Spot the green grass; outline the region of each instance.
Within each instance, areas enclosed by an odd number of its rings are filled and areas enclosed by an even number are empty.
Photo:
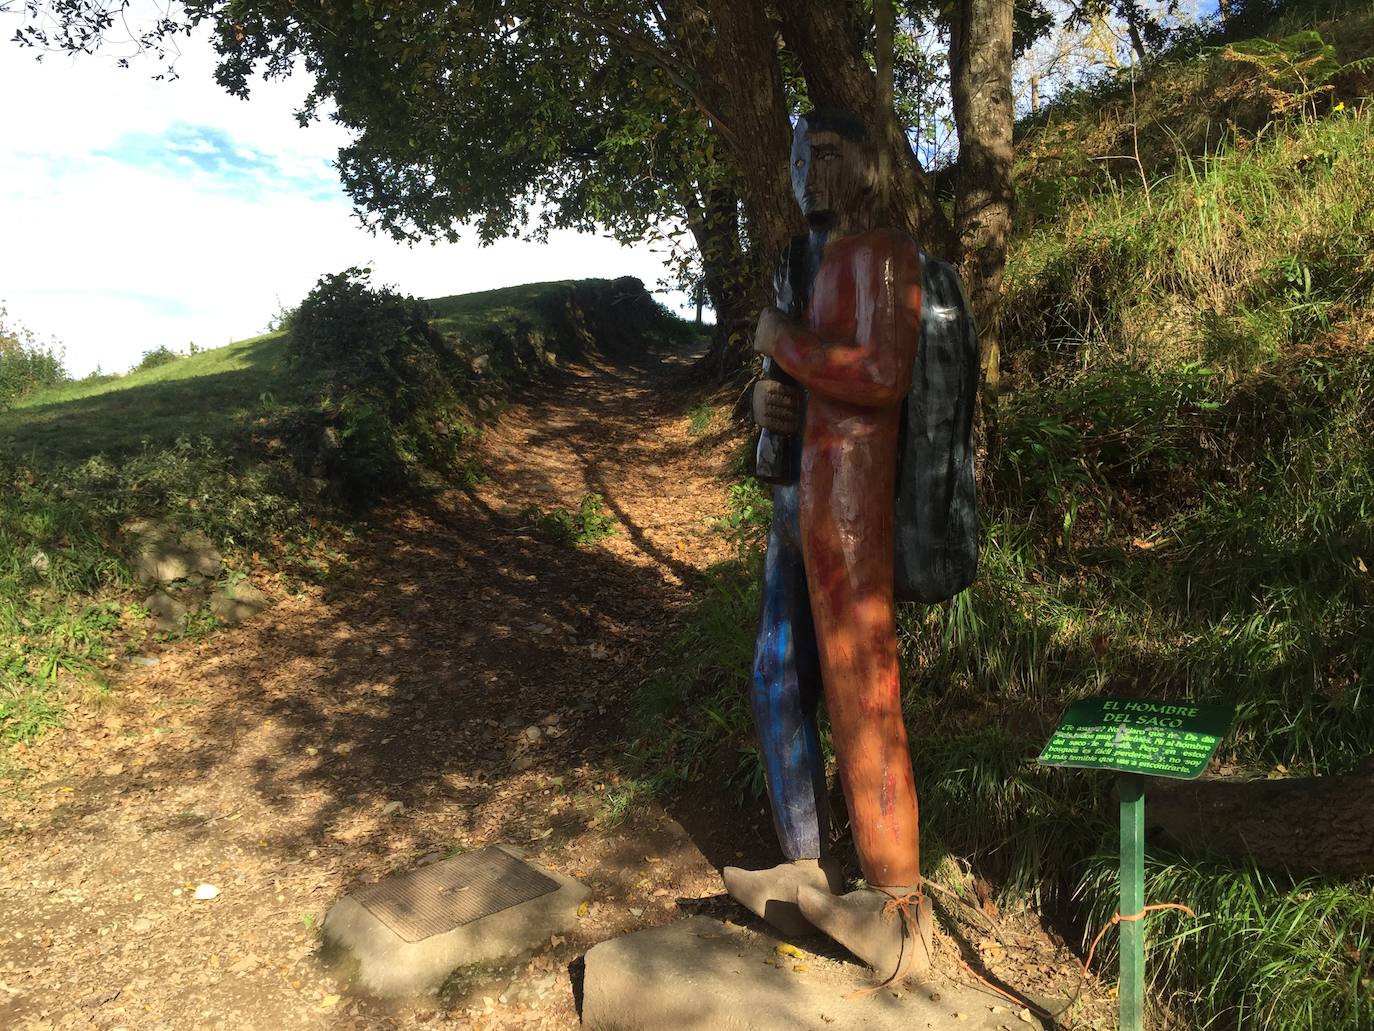
[[[715,419],[716,413],[715,407],[704,402],[692,406],[688,412],[689,420],[688,435],[694,437],[700,436],[710,428]]]
[[[615,519],[605,513],[604,498],[599,493],[589,492],[582,497],[576,510],[571,510],[561,507],[545,510],[535,505],[527,506],[521,516],[537,534],[554,543],[566,546],[579,546],[591,544],[615,533]]]
[[[1146,901],[1182,901],[1196,912],[1195,919],[1175,910],[1147,916],[1147,966],[1155,992],[1177,1010],[1212,1016],[1206,1026],[1332,1029],[1365,1029],[1374,1023],[1374,878],[1343,882],[1317,877],[1294,881],[1249,867],[1176,857],[1158,851],[1147,858]],[[1116,854],[1095,856],[1082,885],[1082,895],[1092,900],[1092,923],[1105,923],[1115,911]],[[1109,972],[1115,960],[1114,936],[1109,935],[1094,967]]]
[[[276,333],[187,356],[152,369],[95,381],[78,381],[30,394],[9,412],[0,412],[0,447],[39,467],[82,460],[98,453],[115,456],[170,443],[180,436],[223,438],[280,415],[301,400],[301,392],[284,370],[285,334]]]

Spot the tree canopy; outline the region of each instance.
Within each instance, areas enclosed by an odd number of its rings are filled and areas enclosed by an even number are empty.
[[[693,246],[678,249],[681,276],[703,281],[722,328],[715,364],[720,373],[736,365],[777,252],[800,227],[788,180],[789,117],[808,105],[845,107],[872,119],[891,168],[890,216],[928,249],[962,264],[988,344],[995,341],[996,304],[1011,219],[1012,50],[1042,32],[1051,19],[1039,1],[1015,9],[1011,0],[903,0],[899,5],[895,102],[876,114],[872,0],[781,0],[742,4],[734,0],[456,0],[186,0],[135,30],[137,44],[158,56],[178,33],[208,25],[219,57],[216,79],[233,94],[247,96],[257,78],[305,72],[313,83],[302,120],[327,112],[354,133],[338,160],[344,188],[371,227],[409,240],[452,238],[468,226],[484,241],[564,227],[605,230],[625,241],[690,237]],[[128,0],[25,0],[29,17],[14,38],[23,45],[92,52],[127,13]],[[941,110],[949,110],[957,138],[953,204],[942,202],[912,143],[912,127],[928,126]]]

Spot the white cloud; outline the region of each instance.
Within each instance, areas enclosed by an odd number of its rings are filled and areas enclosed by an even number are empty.
[[[437,296],[549,279],[636,274],[652,287],[663,274],[662,259],[647,247],[623,248],[607,239],[569,233],[553,233],[547,246],[505,240],[487,249],[468,242],[411,248],[369,234],[360,226],[328,165],[347,136],[339,126],[325,122],[300,128],[293,115],[309,86],[304,80],[259,84],[249,102],[228,96],[212,81],[213,55],[202,33],[184,42],[176,81],[151,81],[151,63],[119,70],[109,58],[47,56],[41,64],[11,44],[0,45],[0,138],[6,145],[0,154],[0,295],[13,317],[41,335],[55,335],[66,347],[69,368],[79,376],[101,364],[107,371],[122,371],[153,347],[214,346],[260,332],[280,300],[290,305],[302,297],[320,274],[370,264],[376,280],[420,296]],[[12,35],[14,16],[0,17],[0,38]]]

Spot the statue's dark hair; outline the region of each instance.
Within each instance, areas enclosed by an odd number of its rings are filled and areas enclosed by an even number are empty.
[[[805,122],[808,131],[834,132],[847,141],[864,145],[872,145],[872,137],[866,124],[859,116],[848,110],[837,108],[821,108],[804,113],[798,122]]]

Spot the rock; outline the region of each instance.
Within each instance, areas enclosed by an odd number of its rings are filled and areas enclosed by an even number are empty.
[[[270,607],[271,601],[263,592],[245,580],[231,585],[213,595],[210,600],[210,612],[222,622],[229,625],[235,625],[253,617]]]
[[[580,882],[525,861],[517,848],[493,846],[388,878],[380,884],[341,898],[330,910],[322,926],[327,958],[357,962],[356,986],[377,996],[400,997],[432,992],[456,970],[523,955],[546,945],[554,934],[568,931],[576,924],[578,907],[590,894]],[[515,879],[541,876],[553,880],[546,893],[454,926],[435,910],[460,903],[465,897],[496,898],[516,883]],[[502,871],[495,881],[483,880],[482,868]],[[396,900],[385,907],[378,902],[380,892]]]
[[[202,901],[209,901],[218,898],[222,891],[215,885],[208,883],[202,883],[195,889],[193,897],[197,900]]]
[[[228,968],[229,973],[238,974],[244,974],[251,973],[259,967],[260,961],[257,956],[250,954],[243,957],[238,960]]]
[[[131,655],[126,657],[126,662],[131,665],[139,667],[150,668],[158,665],[160,661],[158,657],[143,655]]]
[[[142,520],[124,526],[124,534],[134,541],[136,552],[134,568],[138,578],[144,583],[170,583],[195,574],[214,578],[223,570],[223,561],[220,553],[204,535],[196,531],[181,532],[171,525],[151,520]]]
[[[152,929],[153,925],[152,921],[146,918],[140,918],[134,921],[131,928],[133,932],[140,934],[146,933]]]
[[[189,609],[186,604],[164,591],[158,590],[143,600],[143,604],[153,619],[158,630],[166,632],[173,632],[182,628],[184,619]]]
[[[854,996],[854,992],[874,985],[865,967],[819,959],[803,965],[776,959],[777,939],[701,915],[598,944],[586,954],[582,1019],[583,1026],[614,1031],[672,1028],[676,1031],[832,1031],[836,1028],[863,1028],[869,1031],[909,1031],[914,1028],[952,1028],[958,1012],[972,1015],[957,1026],[968,1031],[996,1031],[1000,1022],[988,1012],[983,994],[943,983],[934,1002],[929,991],[883,991]]]
[[[384,805],[383,812],[384,817],[398,814],[404,810],[404,803],[400,801],[389,801]]]
[[[49,572],[51,565],[51,561],[47,553],[41,550],[35,550],[32,554],[29,560],[29,564],[35,571],[41,575],[45,575]]]

